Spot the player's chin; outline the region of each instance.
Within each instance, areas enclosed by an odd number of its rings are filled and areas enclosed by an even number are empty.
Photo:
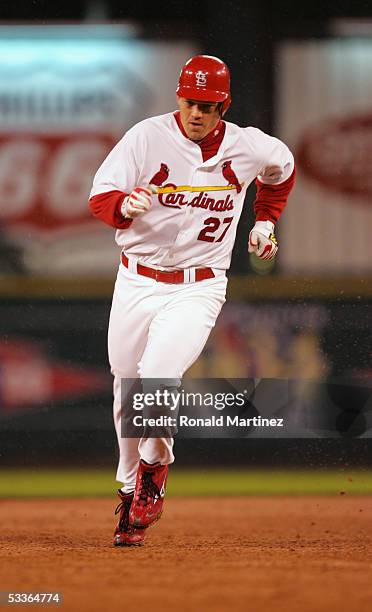
[[[188,135],[192,140],[201,140],[204,136],[205,135],[204,132],[205,132],[204,128],[190,126],[188,132],[189,132]]]

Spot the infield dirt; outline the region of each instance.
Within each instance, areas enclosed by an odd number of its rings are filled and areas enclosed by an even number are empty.
[[[339,495],[323,497],[248,497],[171,498],[166,500],[164,515],[160,522],[148,530],[146,545],[141,548],[113,548],[111,544],[115,520],[113,515],[116,499],[53,499],[1,500],[0,505],[1,537],[0,566],[0,590],[16,592],[61,592],[63,597],[62,611],[89,611],[134,610],[192,612],[226,611],[279,612],[331,612],[335,611],[368,612],[372,611],[372,497]]]

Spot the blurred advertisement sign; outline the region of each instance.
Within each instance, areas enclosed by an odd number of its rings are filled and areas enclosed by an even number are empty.
[[[93,168],[97,166],[105,155],[108,148],[112,144],[112,140],[99,134],[76,133],[72,135],[54,135],[36,134],[18,138],[14,135],[0,138],[0,176],[1,198],[7,205],[1,212],[2,221],[8,226],[27,229],[31,232],[38,232],[42,234],[78,226],[90,220],[87,211],[87,200]]]
[[[111,388],[111,377],[103,369],[65,363],[49,356],[42,343],[14,337],[8,340],[0,345],[0,418],[13,415],[20,412],[26,412],[41,406],[46,407],[62,401],[80,400]]]
[[[321,302],[303,302],[299,301],[270,303],[263,301],[258,304],[230,301],[224,307],[202,354],[193,366],[187,371],[186,376],[197,378],[260,378],[304,380],[325,380],[329,378],[370,380],[372,372],[371,357],[371,340],[370,303],[356,300],[345,303],[336,300]]]
[[[133,124],[149,116],[171,111],[175,106],[175,88],[181,64],[195,51],[192,44],[141,41],[129,36],[126,26],[45,26],[14,26],[0,27],[0,244],[0,273],[8,270],[5,261],[8,244],[10,253],[17,247],[24,262],[24,271],[46,274],[113,274],[118,256],[111,229],[92,219],[88,211],[87,202],[94,174],[111,148]]]
[[[370,160],[372,149],[372,109],[370,115],[360,116],[320,123],[316,129],[314,128],[305,133],[298,146],[297,155],[297,160],[303,176],[322,187],[325,187],[335,193],[348,194],[351,206],[358,197],[358,204],[372,206],[372,174],[369,170]],[[329,168],[332,164],[333,172],[329,172]]]
[[[280,234],[282,247],[280,257],[281,269],[286,272],[316,273],[367,274],[372,273],[372,249],[369,229],[372,223],[370,157],[372,146],[372,81],[370,77],[372,60],[372,44],[368,39],[338,40],[324,41],[294,41],[282,43],[279,49],[278,103],[279,134],[294,151],[298,167],[298,181],[289,206],[280,224]]]

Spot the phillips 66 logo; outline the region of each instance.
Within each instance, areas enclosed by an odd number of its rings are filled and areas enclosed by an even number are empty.
[[[87,203],[94,173],[112,147],[130,125],[142,118],[151,97],[145,74],[131,68],[145,50],[131,51],[131,65],[126,60],[126,48],[122,41],[122,33],[113,29],[110,39],[116,43],[109,47],[98,26],[93,33],[79,25],[61,30],[61,38],[55,34],[53,27],[25,26],[7,29],[8,36],[4,36],[0,28],[0,224],[17,232],[23,226],[40,235],[57,228],[90,220]],[[19,40],[25,56],[22,62],[14,51]]]

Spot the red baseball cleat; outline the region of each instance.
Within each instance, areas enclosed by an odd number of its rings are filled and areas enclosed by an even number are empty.
[[[134,493],[124,494],[119,488],[118,495],[121,500],[115,511],[115,514],[120,513],[119,520],[114,533],[113,546],[140,546],[143,542],[145,538],[145,529],[137,529],[129,525],[129,513],[134,497]]]
[[[164,499],[168,470],[168,465],[163,466],[159,464],[152,465],[148,464],[141,460],[137,471],[136,486],[134,494],[134,499],[129,512],[129,522],[131,526],[138,529],[142,529],[146,528],[158,520],[161,516]]]

